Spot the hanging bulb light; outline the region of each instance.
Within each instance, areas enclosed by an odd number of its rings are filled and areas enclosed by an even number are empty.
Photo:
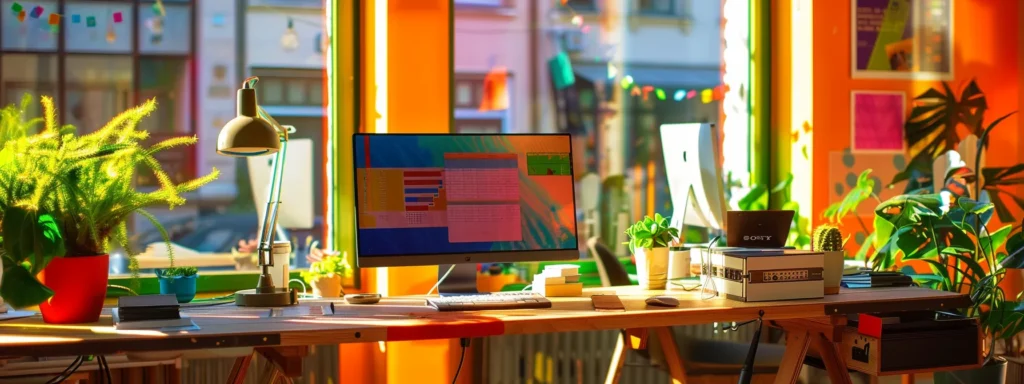
[[[106,41],[111,44],[115,43],[117,39],[117,38],[113,23],[108,23],[108,27],[106,33]]]
[[[287,28],[282,36],[281,41],[282,47],[287,51],[292,51],[298,48],[299,44],[298,36],[294,28],[294,23],[293,19],[289,17],[287,24]]]

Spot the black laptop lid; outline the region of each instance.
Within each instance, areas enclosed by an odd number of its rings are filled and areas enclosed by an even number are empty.
[[[727,237],[727,247],[756,248],[784,248],[795,212],[790,210],[765,210],[763,211],[728,211],[726,221],[728,230]]]

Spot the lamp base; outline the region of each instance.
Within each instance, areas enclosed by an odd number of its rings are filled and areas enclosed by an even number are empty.
[[[235,302],[237,306],[250,307],[281,307],[295,305],[298,303],[298,295],[296,290],[284,288],[275,288],[273,292],[260,293],[253,289],[237,291],[235,294]]]

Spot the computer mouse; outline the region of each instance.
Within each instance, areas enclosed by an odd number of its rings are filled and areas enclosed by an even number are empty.
[[[670,307],[676,307],[679,305],[679,301],[677,298],[669,296],[652,296],[645,300],[646,304],[651,306]]]

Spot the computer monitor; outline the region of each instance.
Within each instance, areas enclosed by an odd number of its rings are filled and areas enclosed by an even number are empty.
[[[463,267],[456,267],[439,288],[440,293],[476,293],[476,263],[567,260],[579,258],[574,183],[570,134],[356,134],[352,137],[355,173],[357,264],[362,267],[401,266],[445,264],[468,264]],[[448,271],[448,265],[440,265],[439,275]]]
[[[660,127],[667,177],[674,211],[671,218],[671,225],[682,230],[685,225],[704,227],[713,230],[724,231],[726,224],[725,215],[727,207],[724,191],[724,175],[719,161],[720,155],[720,145],[713,125],[706,123],[688,123],[684,124],[665,124]]]

